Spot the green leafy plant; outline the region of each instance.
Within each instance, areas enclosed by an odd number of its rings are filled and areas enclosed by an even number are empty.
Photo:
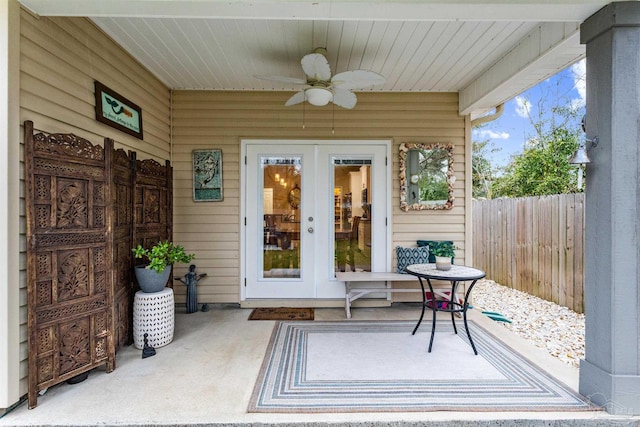
[[[175,245],[168,241],[156,243],[151,249],[147,249],[139,245],[132,250],[134,254],[135,258],[146,258],[150,261],[146,268],[161,273],[165,268],[168,265],[176,263],[189,263],[195,256],[195,254],[187,254],[183,246]]]
[[[452,243],[448,242],[440,242],[429,248],[430,252],[435,256],[442,257],[448,257],[450,258],[455,256],[455,249],[458,249]]]

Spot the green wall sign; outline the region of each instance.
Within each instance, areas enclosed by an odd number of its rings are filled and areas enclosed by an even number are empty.
[[[101,122],[143,140],[142,119],[142,111],[138,106],[109,88],[95,80],[96,119]]]

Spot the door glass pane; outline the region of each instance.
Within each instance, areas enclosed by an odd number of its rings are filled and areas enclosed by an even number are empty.
[[[275,156],[273,157],[262,157],[261,162],[263,177],[263,247],[262,278],[300,278],[300,237],[301,181],[301,156],[295,156],[285,157]]]
[[[333,158],[333,178],[334,186],[333,190],[334,210],[334,245],[335,271],[371,271],[371,252],[372,248],[371,229],[371,174],[371,160],[361,159]]]

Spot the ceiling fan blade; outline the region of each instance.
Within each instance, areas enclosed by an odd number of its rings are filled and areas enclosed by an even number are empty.
[[[281,82],[281,83],[298,84],[307,84],[306,80],[301,79],[297,78],[288,77],[280,76],[255,75],[254,75],[252,76],[259,79]]]
[[[384,76],[368,70],[353,70],[336,74],[332,77],[331,81],[333,85],[339,85],[340,88],[349,89],[360,89],[374,86],[384,84],[386,80]]]
[[[305,93],[304,91],[300,91],[293,95],[285,104],[285,106],[289,106],[301,103],[305,101]]]
[[[329,64],[325,56],[318,53],[313,53],[304,56],[301,61],[302,68],[305,73],[310,79],[324,81],[329,81],[331,78],[331,72]]]
[[[334,94],[332,103],[346,109],[352,109],[356,105],[357,99],[355,94],[349,90],[342,87],[333,87],[332,90]]]

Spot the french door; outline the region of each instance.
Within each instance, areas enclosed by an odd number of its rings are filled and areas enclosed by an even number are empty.
[[[263,141],[243,141],[246,155],[244,203],[246,220],[244,237],[245,295],[245,299],[268,298],[281,299],[344,298],[344,285],[335,279],[335,271],[372,271],[375,267],[385,269],[388,250],[386,222],[388,202],[388,174],[386,160],[389,143],[377,141]]]

